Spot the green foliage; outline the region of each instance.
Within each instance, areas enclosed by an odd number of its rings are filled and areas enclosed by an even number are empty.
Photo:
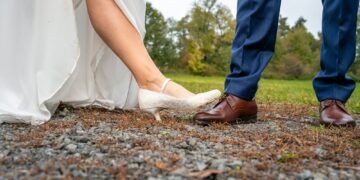
[[[324,134],[327,130],[325,126],[323,125],[319,125],[321,126],[310,126],[309,128],[314,132],[320,134]]]
[[[294,153],[288,152],[284,152],[279,156],[278,161],[278,162],[285,163],[294,159],[298,158],[298,155]]]
[[[178,59],[177,53],[176,51],[176,47],[171,36],[171,29],[169,28],[169,24],[158,10],[154,9],[150,3],[147,3],[146,8],[147,8],[146,13],[146,27],[147,33],[144,40],[144,43],[150,55],[154,60],[156,64],[164,70],[173,67],[176,63]]]
[[[357,140],[354,140],[352,144],[353,148],[358,149],[360,149],[360,139],[355,139]]]
[[[356,54],[356,58],[354,63],[350,69],[350,76],[352,76],[355,80],[360,81],[360,12],[359,11],[358,16],[357,37],[357,41]]]
[[[278,38],[276,42],[276,47],[275,52],[273,58],[265,72],[263,76],[268,78],[287,79],[309,79],[313,77],[319,69],[320,49],[320,40],[314,38],[314,37],[311,33],[306,30],[305,24],[306,20],[300,17],[293,27],[290,27],[287,23],[287,18],[280,17],[279,21]]]
[[[193,74],[223,74],[227,71],[231,53],[231,47],[235,26],[235,21],[233,18],[230,10],[216,1],[218,0],[202,0],[195,3],[189,15],[186,16],[179,21],[176,28],[178,32],[178,47],[183,64],[188,67]]]
[[[186,54],[189,68],[190,68],[191,72],[195,73],[196,74],[204,74],[207,68],[207,65],[203,63],[202,62],[204,55],[202,51],[200,49],[199,45],[197,45],[194,41],[193,44],[190,45],[190,49],[188,53]]]
[[[198,0],[187,15],[178,21],[171,19],[166,20],[160,12],[152,7],[148,2],[147,6],[146,21],[147,34],[145,38],[145,44],[151,56],[159,67],[166,72],[189,72],[199,75],[223,75],[228,74],[231,57],[231,46],[235,32],[236,22],[229,9],[225,6],[221,4],[219,0]],[[305,27],[306,20],[301,17],[296,21],[294,26],[289,25],[286,17],[280,16],[279,21],[278,33],[274,55],[269,65],[265,71],[263,77],[267,78],[282,79],[312,79],[320,69],[320,52],[322,40],[322,36],[320,32],[315,38]],[[360,81],[360,35],[359,34],[357,47],[357,57],[349,73],[355,80]],[[360,34],[360,25],[356,32]]]

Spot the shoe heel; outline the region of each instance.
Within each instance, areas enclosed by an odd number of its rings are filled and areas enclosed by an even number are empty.
[[[254,115],[250,116],[240,117],[236,119],[236,123],[239,124],[243,124],[256,123],[257,121],[257,115]]]
[[[162,111],[158,108],[152,108],[150,109],[144,109],[144,111],[149,113],[153,115],[154,116],[156,121],[161,122],[162,120],[161,121],[160,111]]]

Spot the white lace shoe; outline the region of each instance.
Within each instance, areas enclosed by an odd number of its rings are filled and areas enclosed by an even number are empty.
[[[157,121],[161,121],[161,118],[159,112],[163,110],[173,110],[177,111],[190,110],[194,110],[210,103],[216,100],[221,96],[221,92],[218,90],[214,90],[203,93],[197,94],[191,98],[183,99],[167,95],[163,93],[166,88],[168,84],[171,80],[167,78],[163,84],[160,92],[156,92],[144,89],[139,89],[139,106],[142,111],[148,112],[154,115]]]

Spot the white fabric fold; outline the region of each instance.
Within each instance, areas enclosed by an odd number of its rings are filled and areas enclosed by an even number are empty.
[[[137,101],[138,87],[132,74],[122,62],[98,36],[91,25],[84,0],[65,1],[61,0],[31,0],[27,1],[19,0],[0,0],[0,123],[6,122],[11,123],[26,123],[38,125],[48,121],[60,102],[76,106],[98,105],[109,109],[118,108],[127,109],[137,107]],[[118,5],[143,38],[145,34],[145,0],[115,0]]]

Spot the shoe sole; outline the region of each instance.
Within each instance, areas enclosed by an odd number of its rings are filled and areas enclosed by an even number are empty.
[[[257,115],[253,115],[251,116],[241,117],[237,118],[234,124],[247,124],[256,123],[257,121]]]
[[[234,122],[228,122],[222,123],[224,122],[218,122],[219,125],[220,124],[228,124],[232,125],[243,124],[247,124],[256,123],[257,121],[257,115],[254,115],[250,116],[240,117],[236,118]],[[196,124],[203,126],[207,126],[213,124],[217,124],[217,123],[211,122],[207,122],[196,120],[195,119]]]
[[[335,124],[331,124],[325,123],[320,121],[319,124],[325,126],[327,128],[335,127],[338,128],[355,128],[356,126],[356,122],[349,123],[347,124],[339,125]]]

